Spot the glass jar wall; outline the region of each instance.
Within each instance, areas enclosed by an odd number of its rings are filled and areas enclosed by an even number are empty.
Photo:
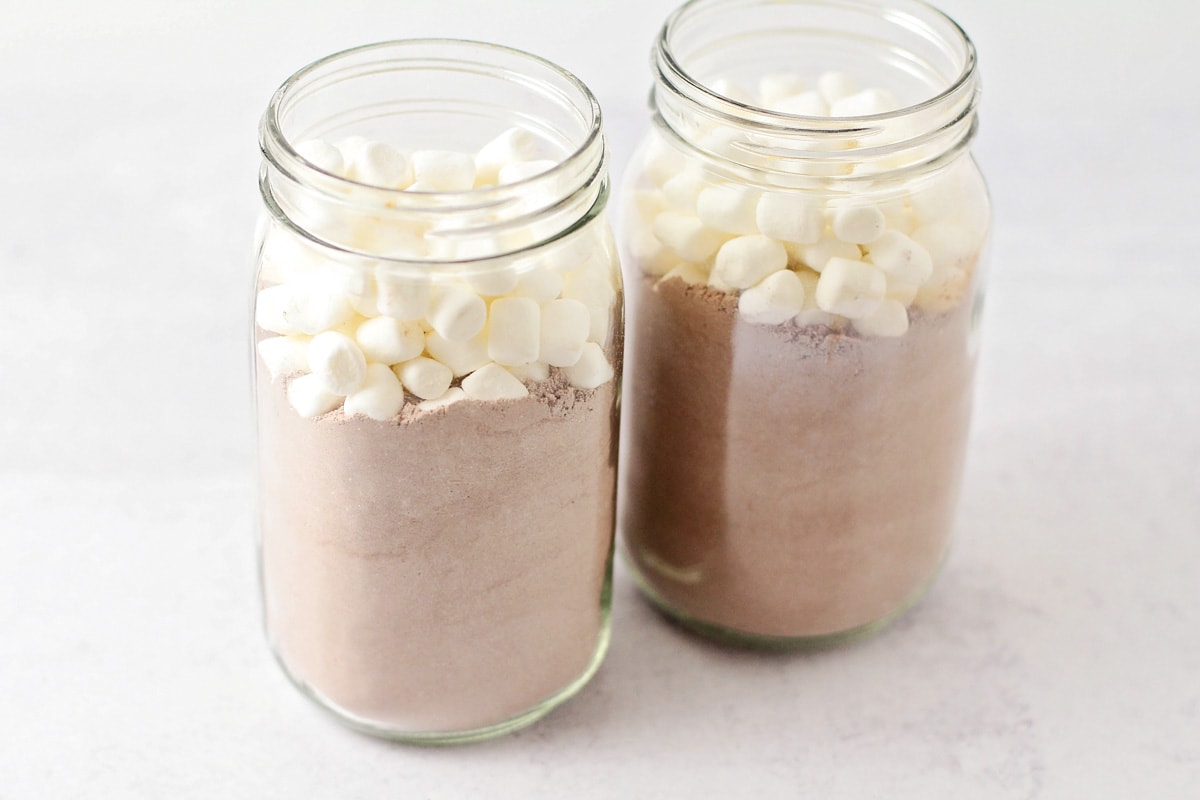
[[[791,647],[839,640],[877,627],[913,602],[934,578],[950,540],[966,446],[990,210],[984,184],[970,154],[979,88],[973,46],[950,19],[920,2],[860,0],[692,0],[668,19],[656,46],[652,129],[635,155],[622,203],[630,321],[621,515],[623,550],[644,591],[667,614],[705,634],[753,645]]]
[[[275,93],[261,124],[263,220],[259,238],[254,331],[260,489],[260,552],[266,628],[273,652],[296,685],[347,723],[376,735],[431,744],[484,738],[527,724],[576,692],[597,668],[607,646],[616,467],[617,398],[621,372],[622,294],[615,248],[604,213],[608,188],[599,106],[575,77],[531,55],[480,43],[435,40],[384,43],[335,54],[296,73]]]

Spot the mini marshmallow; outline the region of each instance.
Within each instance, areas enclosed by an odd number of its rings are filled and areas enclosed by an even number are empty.
[[[938,222],[921,226],[912,235],[912,241],[926,250],[931,258],[936,273],[942,273],[950,269],[969,269],[978,254],[980,244],[979,237],[960,225],[950,222]]]
[[[535,160],[508,164],[501,168],[498,173],[498,183],[503,186],[531,178],[551,170],[556,166],[556,162],[549,160]]]
[[[696,211],[699,195],[709,186],[702,172],[693,169],[681,172],[665,182],[662,188],[662,197],[667,206],[672,209],[690,214]]]
[[[865,262],[833,257],[825,266],[817,285],[815,295],[819,307],[825,311],[854,319],[861,319],[873,313],[883,301],[886,293],[886,277],[878,268]]]
[[[563,371],[570,383],[575,387],[587,390],[594,389],[614,378],[614,372],[600,345],[594,342],[589,342],[584,345],[579,360],[573,365],[566,367]]]
[[[442,396],[449,387],[454,377],[452,369],[439,361],[427,357],[421,356],[392,367],[393,371],[407,390],[423,400],[432,400]]]
[[[786,268],[789,256],[781,243],[765,236],[757,235],[734,238],[722,245],[716,256],[709,281],[714,287],[726,290],[735,289],[746,289],[754,285],[771,273]]]
[[[509,293],[516,288],[519,280],[516,270],[510,266],[494,267],[464,275],[466,280],[471,289],[481,295],[495,297]]]
[[[320,376],[313,374],[308,374],[293,378],[287,383],[287,397],[290,405],[304,418],[312,418],[320,416],[336,408],[343,401],[340,396],[327,390]]]
[[[649,224],[657,214],[667,209],[665,199],[662,191],[655,189],[650,190],[642,189],[635,189],[630,194],[630,207],[637,215],[639,219]]]
[[[303,333],[313,335],[336,327],[350,320],[355,314],[347,296],[331,287],[327,281],[319,277],[266,288],[259,292],[256,304],[256,322],[264,329],[283,334]]]
[[[589,308],[582,302],[572,299],[553,300],[542,307],[539,340],[538,360],[557,367],[571,366],[578,361],[591,331],[591,320]]]
[[[876,310],[867,316],[854,321],[854,327],[866,336],[897,337],[907,332],[909,325],[909,320],[907,310],[903,304],[893,299],[885,299]]]
[[[801,326],[814,325],[822,325],[831,326],[836,320],[835,315],[821,309],[817,304],[816,297],[816,289],[820,278],[819,274],[809,269],[801,269],[794,272],[804,288],[804,309],[795,316],[795,323]]]
[[[546,303],[558,297],[564,288],[564,280],[561,274],[545,267],[538,266],[520,275],[516,287],[511,291],[515,295],[521,297],[527,297],[541,304]]]
[[[475,181],[475,161],[473,156],[460,152],[437,150],[415,151],[411,157],[414,179],[423,189],[437,191],[465,191],[473,188]]]
[[[300,333],[299,328],[288,319],[287,311],[292,302],[292,287],[286,284],[282,284],[265,288],[258,292],[255,303],[255,323],[261,329],[286,336]]]
[[[511,297],[495,299],[491,304],[488,317],[488,354],[492,361],[505,366],[523,365],[538,360],[541,317],[541,310],[538,303],[528,298]]]
[[[857,245],[845,242],[833,236],[823,236],[812,244],[803,245],[798,248],[798,253],[803,264],[816,272],[821,272],[831,258],[841,258],[855,260],[861,260],[861,252]]]
[[[427,315],[431,296],[431,285],[427,276],[414,274],[400,274],[387,265],[382,264],[375,269],[378,313],[403,321],[422,319]]]
[[[781,192],[769,192],[761,196],[758,201],[755,214],[757,228],[763,235],[784,241],[802,243],[815,243],[820,237],[825,225],[824,215],[818,204],[797,194]]]
[[[771,73],[760,77],[758,84],[758,101],[767,108],[773,108],[775,103],[783,98],[803,93],[807,88],[805,81],[801,76],[795,73]]]
[[[290,336],[277,336],[261,339],[257,345],[257,351],[268,371],[272,380],[308,370],[307,350],[309,341],[308,337]]]
[[[466,399],[466,395],[461,388],[455,387],[447,390],[439,398],[423,401],[418,404],[418,408],[423,411],[431,411],[444,408],[462,400]]]
[[[832,229],[836,237],[842,241],[857,244],[866,244],[874,241],[881,236],[885,228],[885,219],[882,211],[874,205],[847,205],[833,210]]]
[[[629,251],[635,266],[648,275],[656,276],[665,274],[679,263],[679,259],[670,248],[666,247],[649,229],[641,226],[632,226],[628,243]]]
[[[427,318],[430,325],[437,333],[449,340],[462,342],[470,339],[482,331],[487,321],[487,306],[481,297],[466,287],[455,285],[436,286],[431,296]]]
[[[331,144],[323,140],[313,139],[297,145],[296,150],[304,159],[323,171],[335,175],[343,175],[345,164],[341,152]]]
[[[608,309],[616,295],[608,265],[597,264],[591,267],[576,270],[565,274],[561,297],[578,300],[589,307],[597,307]]]
[[[919,285],[925,283],[931,276],[933,269],[932,258],[927,250],[902,233],[889,230],[867,246],[867,260],[881,268],[888,277],[889,287],[893,281],[903,284]]]
[[[648,140],[643,158],[643,172],[653,185],[661,187],[673,177],[687,170],[689,166],[688,159],[659,135],[655,134]]]
[[[378,421],[388,421],[400,411],[404,403],[404,390],[396,376],[390,368],[382,364],[370,364],[367,368],[366,376],[361,387],[346,397],[343,410],[347,416],[362,415]]]
[[[981,232],[986,229],[989,212],[987,194],[980,175],[972,162],[967,158],[921,182],[912,189],[909,198],[913,213],[921,225],[941,221],[956,222],[969,230]]]
[[[544,362],[540,361],[536,361],[529,364],[517,366],[513,366],[505,367],[508,371],[520,380],[527,383],[539,383],[549,379],[550,370],[550,366]]]
[[[832,105],[858,92],[854,79],[844,72],[826,71],[819,76],[817,82],[817,89],[828,104]]]
[[[912,304],[917,296],[921,287],[919,284],[908,284],[896,281],[889,278],[888,283],[886,297],[887,299],[894,300],[906,307]]]
[[[849,117],[870,116],[896,110],[900,105],[896,98],[888,91],[876,88],[859,91],[831,103],[829,113],[830,117]]]
[[[664,275],[660,282],[672,279],[678,279],[690,285],[707,285],[709,281],[709,277],[708,272],[701,267],[697,265],[689,263],[682,263],[669,271]]]
[[[359,150],[368,143],[367,139],[361,136],[354,135],[346,137],[338,141],[335,145],[341,154],[344,165],[351,165],[356,157]],[[344,174],[345,177],[353,177],[349,174]]]
[[[466,341],[453,341],[445,338],[434,331],[426,334],[426,349],[429,355],[451,369],[455,377],[461,377],[478,369],[489,361],[487,349],[487,336],[483,332]]]
[[[740,84],[730,79],[723,78],[713,81],[709,88],[716,94],[731,100],[745,104],[752,104],[754,99],[750,91]]]
[[[467,398],[480,401],[498,401],[508,399],[520,399],[528,396],[528,390],[521,381],[498,364],[489,363],[462,379],[461,386]]]
[[[725,236],[707,227],[695,217],[677,212],[669,211],[658,215],[655,219],[652,228],[656,237],[685,261],[698,262],[708,261],[726,239]]]
[[[368,142],[357,150],[350,168],[351,173],[356,181],[378,187],[393,189],[403,189],[412,183],[413,171],[411,163],[405,155],[389,145],[381,142]]]
[[[697,215],[704,224],[719,231],[734,234],[756,234],[758,230],[755,217],[760,193],[753,190],[734,186],[706,187],[698,196],[696,202]]]
[[[537,137],[527,129],[519,127],[513,127],[500,134],[480,148],[475,157],[476,179],[477,185],[489,185],[498,183],[500,170],[509,164],[534,160],[538,153],[539,145]]]
[[[318,377],[327,391],[343,396],[351,394],[361,386],[366,376],[367,364],[362,352],[350,338],[341,332],[327,331],[314,337],[309,344],[308,353],[308,361],[311,372]]]
[[[397,320],[387,316],[380,316],[362,322],[355,331],[355,340],[368,361],[389,365],[407,361],[420,355],[425,348],[425,335],[418,323]]]
[[[782,269],[764,278],[759,284],[742,292],[739,298],[738,310],[740,315],[751,323],[763,325],[779,325],[798,315],[804,308],[804,286],[795,273],[787,269]]]
[[[829,105],[817,91],[808,91],[780,99],[772,105],[771,109],[780,113],[795,115],[815,117],[829,116]]]

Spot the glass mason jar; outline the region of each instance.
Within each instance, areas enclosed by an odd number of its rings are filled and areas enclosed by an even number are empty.
[[[953,21],[925,4],[908,0],[692,0],[668,18],[656,46],[652,129],[633,159],[622,203],[622,245],[627,271],[630,335],[621,489],[622,548],[644,592],[671,617],[705,634],[750,645],[784,648],[837,641],[878,627],[917,600],[944,560],[954,518],[967,439],[990,210],[985,187],[968,149],[974,135],[979,88],[973,44]]]
[[[262,586],[267,637],[284,670],[305,693],[354,727],[389,738],[431,743],[481,739],[527,725],[579,690],[597,669],[608,643],[623,308],[616,248],[604,213],[609,182],[599,106],[585,85],[561,68],[522,52],[480,43],[415,39],[368,46],[330,56],[297,72],[274,94],[261,123],[263,221],[259,235],[254,326]]]

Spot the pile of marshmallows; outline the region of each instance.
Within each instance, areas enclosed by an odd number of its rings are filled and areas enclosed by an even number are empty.
[[[422,410],[442,407],[463,399],[495,401],[528,397],[526,382],[548,381],[553,366],[577,389],[593,389],[613,379],[614,372],[604,352],[615,296],[611,248],[597,238],[596,226],[587,226],[561,243],[520,264],[452,278],[405,270],[383,261],[370,268],[343,262],[279,227],[271,228],[264,243],[255,317],[259,329],[276,335],[260,339],[257,350],[273,380],[287,377],[287,400],[301,416],[314,418],[342,406],[344,413],[388,421],[398,414],[411,394]],[[401,152],[385,144],[352,137],[334,144],[314,139],[297,148],[304,157],[326,171],[368,185],[414,191],[456,191],[516,181],[548,170],[554,162],[529,158],[537,151],[531,133],[515,128],[496,138],[474,155],[445,151]]]
[[[864,335],[895,337],[907,332],[911,305],[937,311],[955,306],[967,289],[987,228],[986,194],[972,166],[964,162],[882,199],[813,197],[796,191],[761,190],[723,182],[657,137],[646,154],[643,171],[649,184],[634,194],[631,254],[644,273],[739,293],[739,317],[755,324],[844,325],[848,322]],[[761,78],[756,96],[727,81],[717,81],[713,89],[731,98],[776,111],[811,116],[861,116],[894,110],[900,104],[881,88],[858,91],[849,75],[827,72],[809,89],[798,74],[772,74]]]

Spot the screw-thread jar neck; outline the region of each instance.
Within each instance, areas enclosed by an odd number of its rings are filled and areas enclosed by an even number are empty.
[[[720,169],[750,180],[765,174],[769,183],[804,187],[902,177],[937,169],[965,150],[975,133],[979,87],[974,46],[961,28],[943,13],[915,0],[691,0],[667,19],[654,50],[655,87],[652,101],[659,127]],[[814,78],[823,71],[839,71],[854,75],[861,87],[879,87],[892,93],[901,103],[896,110],[865,116],[819,117],[778,112],[721,94],[712,87],[720,79],[749,81],[783,70]]]
[[[479,42],[432,39],[388,42],[351,49],[317,61],[294,74],[276,91],[260,123],[260,146],[265,160],[259,183],[267,209],[278,222],[319,245],[353,255],[413,264],[462,263],[530,250],[578,229],[604,209],[608,191],[606,156],[599,105],[581,80],[551,63],[521,51]],[[412,191],[367,185],[326,171],[302,156],[297,146],[310,139],[334,140],[355,134],[414,150],[454,150],[472,154],[493,137],[517,125],[537,134],[555,165],[545,172],[510,183],[458,191]],[[427,250],[383,252],[355,240],[351,233],[362,226],[393,223],[418,230]]]

